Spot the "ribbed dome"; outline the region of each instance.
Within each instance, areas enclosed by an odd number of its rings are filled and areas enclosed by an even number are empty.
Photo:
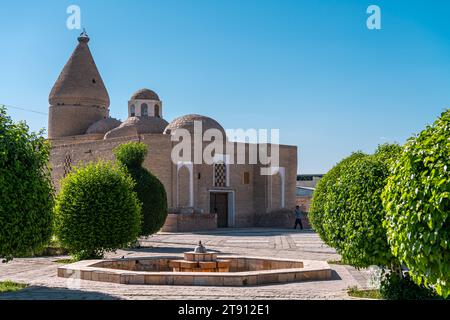
[[[225,131],[223,127],[215,120],[211,118],[205,116],[194,114],[189,114],[191,115],[186,115],[175,119],[168,125],[164,131],[165,134],[173,134],[177,129],[182,128],[188,130],[192,135],[194,132],[194,121],[200,121],[202,125],[202,129],[203,133],[209,129],[217,129],[221,131],[225,136]]]
[[[150,134],[148,133],[157,134],[162,134],[164,130],[167,126],[168,122],[161,118],[155,117],[130,117],[125,121],[118,127],[110,131],[105,135],[105,139],[143,134]]]
[[[105,134],[109,131],[118,127],[121,125],[121,121],[118,120],[114,118],[107,118],[96,122],[90,126],[86,132],[86,134]]]
[[[51,106],[66,105],[98,106],[108,108],[110,104],[109,96],[91,53],[88,45],[89,39],[86,35],[78,39],[79,43],[69,59],[52,89],[49,98],[49,102]]]
[[[133,94],[130,100],[155,100],[160,101],[159,97],[154,91],[147,89],[142,89],[140,90],[139,90]]]

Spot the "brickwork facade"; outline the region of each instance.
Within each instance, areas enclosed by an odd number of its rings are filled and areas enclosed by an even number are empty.
[[[171,161],[172,148],[178,142],[173,142],[170,135],[160,134],[148,134],[135,137],[126,137],[96,141],[76,139],[70,137],[54,141],[54,146],[51,154],[52,176],[56,189],[60,189],[59,182],[67,172],[68,168],[101,160],[108,161],[114,161],[113,149],[121,144],[131,141],[139,141],[148,145],[149,153],[144,162],[144,166],[159,178],[166,188],[169,208],[191,207],[198,211],[206,214],[210,213],[211,193],[227,193],[229,200],[229,227],[274,226],[281,227],[291,225],[292,214],[296,201],[295,194],[297,155],[297,147],[279,145],[280,155],[280,162],[279,166],[285,169],[284,184],[284,196],[281,191],[281,179],[277,173],[277,184],[272,183],[273,177],[261,175],[261,164],[232,164],[226,165],[227,177],[225,186],[216,187],[214,176],[214,165],[198,164],[192,166],[192,179],[189,170],[185,167],[178,171],[177,165]],[[192,192],[193,204],[189,204],[191,178],[193,188]],[[244,175],[248,175],[248,181],[244,181]],[[248,144],[245,151],[248,152]],[[284,201],[284,207],[280,206]]]

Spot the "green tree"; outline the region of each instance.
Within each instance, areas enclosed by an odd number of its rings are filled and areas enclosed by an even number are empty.
[[[439,295],[447,298],[450,294],[450,110],[446,110],[433,125],[429,126],[418,135],[408,140],[401,155],[394,165],[392,173],[382,195],[384,207],[387,213],[384,225],[387,230],[387,235],[393,254],[405,263],[414,282],[419,285],[424,284],[429,287],[435,288]]]
[[[5,108],[0,105],[0,256],[8,260],[15,256],[25,254],[38,249],[51,240],[52,230],[52,224],[53,190],[48,165],[50,150],[50,145],[42,136],[43,132],[37,133],[31,133],[27,125],[23,122],[15,123],[7,116]]]
[[[125,246],[136,240],[139,234],[141,219],[141,205],[134,190],[134,182],[130,175],[121,167],[105,162],[91,163],[84,167],[78,167],[63,179],[61,185],[61,190],[57,197],[55,206],[56,228],[56,234],[60,241],[69,251],[73,255],[79,259],[102,257],[105,252],[112,251]]]
[[[341,228],[343,226],[339,222],[340,217],[336,211],[329,210],[329,202],[328,198],[330,194],[329,191],[334,185],[339,184],[340,171],[348,164],[356,160],[357,159],[365,156],[365,154],[361,152],[355,152],[335,165],[319,182],[315,190],[311,204],[310,211],[308,215],[309,220],[313,228],[327,245],[335,247],[338,242],[340,242],[343,236]]]
[[[147,236],[158,232],[164,224],[168,214],[167,199],[165,188],[159,179],[142,166],[145,158],[148,152],[147,146],[142,143],[130,142],[117,147],[114,151],[117,161],[126,167],[136,183],[135,190],[142,204],[143,222],[140,235]]]
[[[326,189],[318,185],[319,194],[314,195],[312,208],[314,220],[313,226],[320,225],[319,230],[324,233],[324,237],[329,245],[335,248],[345,262],[357,267],[367,267],[371,265],[378,265],[391,267],[394,263],[398,268],[399,264],[391,254],[383,224],[385,213],[382,204],[381,195],[390,172],[390,166],[393,157],[397,156],[401,150],[401,146],[395,145],[380,145],[374,155],[366,155],[357,153],[345,159],[334,168],[325,176]],[[316,213],[320,209],[320,214]]]

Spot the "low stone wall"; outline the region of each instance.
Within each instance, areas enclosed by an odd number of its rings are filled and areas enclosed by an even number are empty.
[[[217,214],[203,213],[195,213],[193,214],[169,214],[163,227],[161,230],[163,232],[185,232],[202,231],[213,230],[217,229]]]
[[[298,205],[302,211],[307,212],[311,211],[310,210],[310,206],[312,198],[312,196],[297,196],[296,199],[296,205]]]
[[[65,266],[58,267],[58,277],[115,283],[119,284],[142,285],[177,285],[200,286],[249,286],[304,281],[315,281],[330,280],[332,276],[332,270],[326,261],[296,260],[291,260],[275,258],[223,256],[217,258],[230,259],[235,272],[157,272],[135,271],[143,268],[136,268],[136,262],[133,258],[120,261],[120,268],[114,268],[114,261],[90,260],[81,261]],[[146,264],[152,268],[158,265],[160,270],[165,269],[167,264],[167,257],[162,259],[154,258],[139,258],[139,264],[146,265],[145,260],[157,259],[156,263]],[[121,269],[127,265],[131,270]],[[255,270],[241,272],[239,270]]]

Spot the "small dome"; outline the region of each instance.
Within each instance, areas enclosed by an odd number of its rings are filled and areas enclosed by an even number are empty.
[[[187,130],[191,133],[194,133],[194,121],[198,121],[202,123],[202,133],[209,129],[217,129],[221,131],[225,136],[225,131],[223,127],[215,120],[211,118],[205,116],[194,114],[189,114],[191,115],[186,115],[178,118],[172,121],[166,128],[164,132],[166,134],[173,134],[176,130],[181,128]]]
[[[125,121],[118,127],[110,131],[105,135],[105,139],[143,134],[162,134],[164,130],[168,124],[168,122],[161,118],[155,117],[130,117]]]
[[[109,131],[116,128],[121,125],[121,121],[118,120],[114,118],[107,118],[96,122],[90,126],[86,132],[86,134],[105,134]]]
[[[130,100],[155,100],[160,101],[159,97],[154,91],[147,89],[142,89],[140,90],[139,90],[132,95]]]

